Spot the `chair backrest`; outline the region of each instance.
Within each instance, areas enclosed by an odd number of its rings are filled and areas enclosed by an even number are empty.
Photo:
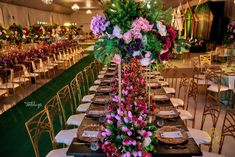
[[[182,78],[181,76],[178,89],[178,90],[177,94],[178,93],[177,97],[179,98],[181,94],[182,90],[182,88],[186,89],[182,91],[184,91],[183,95],[184,101],[185,102],[189,86],[190,82],[190,78],[186,76],[188,75],[185,74],[183,73],[181,74]]]
[[[33,71],[37,69],[34,61],[31,61]]]
[[[65,119],[69,118],[68,117],[68,115],[72,115],[74,112],[72,99],[69,87],[69,85],[67,85],[65,86],[57,92],[58,97],[60,102],[62,111],[64,118]]]
[[[199,95],[198,87],[197,83],[192,80],[190,80],[189,86],[187,90],[188,90],[187,93],[186,100],[185,109],[187,110],[189,109],[189,100],[192,99],[193,101],[193,103],[190,103],[190,105],[194,105],[193,108],[193,117],[195,118],[196,116],[197,109],[198,93]],[[194,129],[195,125],[195,119],[194,118],[192,126]]]
[[[200,67],[200,62],[199,57],[192,57],[191,60],[192,65],[195,67],[196,65],[196,67]]]
[[[88,93],[86,90],[85,86],[85,82],[82,71],[80,72],[76,75],[76,78],[81,89],[82,89],[81,92],[83,96]]]
[[[60,127],[60,131],[61,130],[66,128],[65,122],[67,121],[64,118],[62,110],[61,104],[59,100],[58,95],[56,95],[54,96],[46,103],[44,107],[47,109],[48,117],[49,117],[52,124],[52,126],[54,129],[55,130],[54,126],[55,122],[57,124],[59,120]]]
[[[39,61],[39,65],[40,69],[44,69],[44,65],[42,59],[40,57]]]
[[[91,85],[92,87],[92,83],[94,82],[94,77],[93,73],[91,69],[91,68],[90,64],[89,66],[85,67],[84,72],[87,85],[87,87],[88,89]]]
[[[225,137],[228,136],[234,137],[232,138],[235,139],[235,110],[233,109],[227,109],[225,115],[224,122],[223,120],[222,132],[220,141],[219,150],[219,154],[221,153]]]
[[[220,94],[221,83],[223,82],[221,82],[222,74],[223,72],[221,68],[208,68],[205,75],[206,79],[206,84],[207,88],[210,84],[210,82],[212,82],[216,84],[217,84],[218,89],[218,93],[217,94],[219,98]]]
[[[209,151],[212,151],[212,145],[214,137],[215,131],[216,126],[218,121],[221,110],[221,105],[217,98],[214,97],[210,95],[208,95],[207,98],[207,102],[204,108],[203,115],[202,114],[201,130],[203,129],[205,122],[207,116],[210,116],[211,118],[210,124],[211,123],[212,123],[211,138],[211,144],[209,146]]]
[[[202,69],[204,66],[205,65],[211,65],[212,61],[212,57],[211,54],[207,54],[203,55],[200,55],[200,65]]]
[[[74,105],[75,110],[79,105],[81,102],[81,90],[78,82],[76,76],[70,83],[70,87],[72,92],[74,104]]]
[[[24,75],[28,75],[29,73],[25,65],[22,64],[23,71]]]
[[[52,127],[51,128],[51,123],[49,119],[47,114],[47,110],[45,109],[36,114],[25,123],[26,128],[33,146],[36,157],[40,157],[40,154],[38,146],[41,137],[44,133],[48,133],[50,135],[50,139],[52,144],[52,148],[55,149],[56,147],[54,137],[54,131]]]

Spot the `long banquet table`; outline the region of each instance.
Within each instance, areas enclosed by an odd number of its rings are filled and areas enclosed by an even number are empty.
[[[164,144],[159,142],[159,143],[157,147],[157,152],[153,153],[152,152],[152,156],[157,157],[185,157],[198,156],[202,156],[202,153],[200,149],[194,140],[194,139],[189,136],[188,140],[182,144],[175,146]],[[67,155],[77,157],[101,157],[105,156],[105,152],[104,154],[100,148],[98,151],[92,151],[90,147],[90,143],[85,143],[77,138],[74,138],[67,152]],[[182,129],[186,131],[188,131],[187,127],[184,124],[184,123],[180,117],[176,118],[177,119],[164,120],[164,126],[175,126]],[[89,118],[85,117],[82,122],[79,128],[87,126],[91,124],[99,124],[99,120],[94,118]],[[173,107],[172,103],[170,101],[167,101],[163,102],[157,102],[157,106],[158,108],[167,107]],[[92,104],[92,105],[96,106],[98,105],[96,104]]]

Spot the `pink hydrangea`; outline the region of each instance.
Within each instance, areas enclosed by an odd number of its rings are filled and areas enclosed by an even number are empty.
[[[126,41],[124,42],[128,44],[129,43],[132,41],[132,35],[131,31],[129,31],[123,34],[123,40]]]
[[[149,23],[149,21],[144,18],[141,17],[133,21],[132,26],[133,30],[140,32],[140,31],[147,32],[152,30],[153,29],[153,25]]]

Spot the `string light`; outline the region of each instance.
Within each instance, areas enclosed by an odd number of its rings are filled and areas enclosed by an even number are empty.
[[[76,4],[75,4],[71,7],[72,9],[72,10],[76,11],[80,9],[80,7]]]
[[[53,0],[42,0],[43,3],[47,5],[51,5],[53,2]]]

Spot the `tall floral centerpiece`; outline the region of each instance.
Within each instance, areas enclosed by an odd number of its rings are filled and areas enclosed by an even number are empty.
[[[94,47],[94,51],[96,59],[105,64],[109,63],[112,61],[118,64],[120,68],[119,69],[118,84],[115,91],[116,93],[109,107],[110,112],[106,116],[106,127],[100,136],[102,143],[102,148],[107,156],[121,156],[126,157],[135,156],[151,156],[151,152],[157,151],[156,150],[157,141],[155,137],[156,126],[152,123],[151,116],[151,112],[154,108],[154,104],[147,104],[149,98],[146,92],[146,81],[141,72],[142,71],[141,67],[145,66],[153,65],[170,58],[172,54],[173,41],[175,40],[176,34],[173,28],[169,25],[171,21],[171,8],[162,12],[162,4],[153,0],[146,1],[122,0],[113,0],[112,2],[104,4],[104,11],[105,17],[97,15],[93,17],[90,27],[94,35],[99,36],[99,38]]]

